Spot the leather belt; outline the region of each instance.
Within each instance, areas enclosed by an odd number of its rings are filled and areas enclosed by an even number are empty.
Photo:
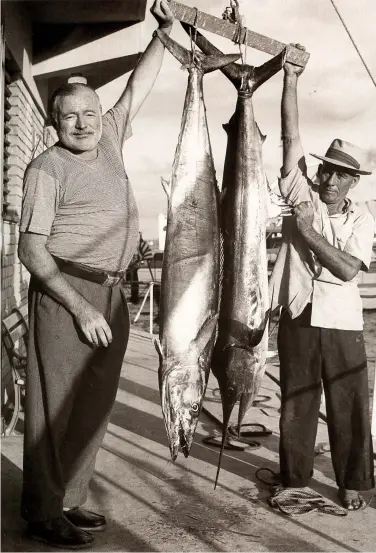
[[[61,272],[86,280],[100,284],[102,286],[114,287],[124,278],[126,273],[125,271],[119,272],[107,272],[90,268],[84,265],[58,258],[54,256],[53,257]]]

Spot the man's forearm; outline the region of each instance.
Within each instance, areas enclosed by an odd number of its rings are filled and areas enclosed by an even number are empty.
[[[19,253],[20,259],[32,276],[38,279],[41,283],[46,292],[60,303],[75,316],[78,312],[84,308],[87,301],[75,288],[71,286],[60,271],[52,257],[46,249],[44,252],[39,249],[27,250],[21,246]]]
[[[345,282],[352,280],[360,270],[361,266],[361,261],[349,254],[334,247],[311,227],[307,227],[306,229],[300,231],[310,249],[314,252],[322,266],[329,270],[334,276]]]
[[[132,121],[151,90],[159,73],[163,60],[165,47],[156,35],[154,36],[145,50],[141,58],[132,73],[127,84],[126,90],[118,103],[123,104],[129,109],[129,117]],[[169,26],[161,29],[167,34],[170,34],[172,26]]]
[[[298,76],[294,74],[292,75],[284,75],[281,109],[282,133],[282,139],[286,138],[290,139],[299,138],[298,112],[297,89]]]
[[[301,144],[299,132],[299,122],[297,96],[297,86],[298,76],[295,74],[285,74],[284,79],[281,107],[281,121],[282,131],[283,153],[283,176],[287,176],[303,155],[303,150]]]

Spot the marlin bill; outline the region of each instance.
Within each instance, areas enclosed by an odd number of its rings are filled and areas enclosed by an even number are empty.
[[[205,56],[197,51],[190,52],[172,40],[163,31],[157,30],[158,36],[163,43],[188,71],[188,83],[183,110],[180,133],[174,159],[170,187],[166,190],[168,197],[167,228],[162,271],[159,337],[154,340],[159,356],[159,385],[163,415],[172,459],[176,459],[180,449],[187,458],[190,451],[207,384],[215,339],[219,305],[219,256],[220,240],[219,217],[219,197],[209,136],[203,94],[203,75],[238,59],[240,55]]]

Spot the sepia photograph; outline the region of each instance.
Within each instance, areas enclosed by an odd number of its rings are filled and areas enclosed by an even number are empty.
[[[1,552],[91,551],[96,552],[376,552],[376,77],[376,0],[15,0],[0,0],[1,38],[0,44],[1,252]]]

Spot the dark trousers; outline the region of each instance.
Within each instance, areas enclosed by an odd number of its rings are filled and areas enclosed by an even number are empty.
[[[356,490],[367,490],[374,486],[372,441],[370,427],[367,367],[363,335],[362,331],[353,331],[310,327],[311,305],[310,303],[299,317],[292,319],[287,311],[283,311],[279,325],[278,338],[278,348],[280,360],[281,400],[280,435],[280,466],[282,482],[286,486],[296,487],[307,486],[313,472],[315,439],[316,439],[322,384],[324,389],[327,412],[327,420],[333,466],[338,486]]]
[[[29,292],[30,338],[28,358],[25,417],[24,462],[22,506],[22,517],[32,521],[45,520],[60,516],[64,507],[80,506],[86,501],[88,487],[94,468],[96,454],[104,436],[116,394],[123,360],[129,335],[129,316],[126,300],[120,285],[110,288],[65,274],[66,279],[92,304],[105,315],[113,335],[113,341],[107,348],[90,346],[75,324],[72,315],[61,305],[40,289],[35,281],[31,280]]]

